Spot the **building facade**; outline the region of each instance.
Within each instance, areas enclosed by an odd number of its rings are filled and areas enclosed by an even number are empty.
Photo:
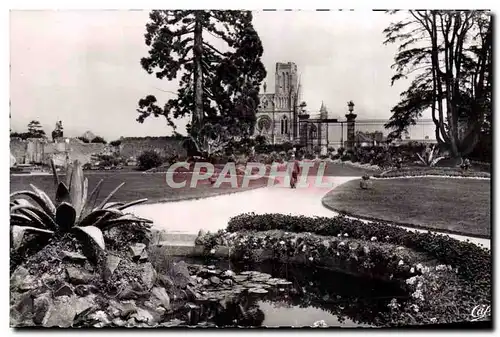
[[[296,109],[299,92],[299,88],[297,68],[296,64],[291,62],[285,63],[276,63],[274,93],[268,93],[266,83],[262,92],[259,96],[260,99],[255,130],[255,135],[261,135],[266,137],[268,143],[275,144],[292,141],[297,138],[297,113]]]

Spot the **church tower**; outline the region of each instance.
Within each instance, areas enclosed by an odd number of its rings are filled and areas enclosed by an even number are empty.
[[[293,108],[296,94],[297,96],[298,86],[298,82],[297,65],[292,62],[284,63],[276,62],[275,85],[275,91],[276,105],[277,109],[291,111]]]

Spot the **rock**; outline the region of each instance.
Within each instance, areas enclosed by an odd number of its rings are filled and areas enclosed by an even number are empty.
[[[127,323],[127,322],[118,317],[112,320],[112,324],[118,327],[122,327],[126,325]]]
[[[363,249],[363,251],[365,255],[369,255],[370,251],[369,247],[368,246],[364,246]]]
[[[166,289],[170,289],[174,287],[175,285],[173,281],[168,275],[160,274],[156,277],[158,277],[159,284],[166,288]]]
[[[157,274],[152,264],[148,262],[143,265],[141,277],[147,289],[145,290],[150,290],[154,285],[156,281],[157,277]]]
[[[21,291],[26,291],[34,289],[38,287],[40,279],[35,278],[33,275],[27,275],[23,281],[18,285],[18,289]]]
[[[188,295],[188,299],[191,300],[198,300],[201,296],[200,294],[195,291],[192,287],[188,286],[187,285],[186,290]]]
[[[361,245],[358,243],[354,242],[350,242],[349,245],[350,250],[355,250]]]
[[[21,283],[25,280],[25,278],[29,276],[29,271],[25,268],[21,266],[18,266],[12,274],[10,280],[10,284],[11,288],[17,289]]]
[[[111,277],[121,261],[121,258],[117,256],[110,254],[108,254],[106,258],[106,264],[104,270],[104,279],[107,280]]]
[[[48,312],[43,322],[44,327],[56,327],[67,328],[72,326],[74,319],[76,315],[76,311],[73,305],[73,301],[70,297],[63,296],[58,299],[56,299],[50,307]]]
[[[131,318],[135,318],[137,322],[152,323],[154,320],[154,316],[147,310],[146,310],[139,307],[138,306],[137,311],[135,314],[131,315]]]
[[[225,279],[224,282],[224,284],[231,286],[233,285],[233,280],[228,278],[229,279]]]
[[[210,278],[210,282],[215,285],[221,284],[219,283],[221,282],[219,278],[215,276],[214,276]]]
[[[204,279],[202,283],[202,285],[207,286],[211,284],[209,280],[208,279]]]
[[[72,284],[86,284],[90,282],[92,278],[92,275],[86,272],[76,268],[72,267],[66,267],[66,272],[68,276],[69,280]]]
[[[261,288],[252,288],[248,290],[249,293],[262,294],[268,293],[269,292],[265,289]]]
[[[33,311],[33,322],[38,325],[42,324],[47,313],[51,305],[51,300],[50,295],[49,293],[45,293],[35,298],[34,302]]]
[[[20,295],[20,296],[15,303],[14,307],[10,309],[14,309],[18,317],[22,317],[32,313],[34,305],[33,300],[31,293],[25,293]]]
[[[130,254],[132,258],[132,259],[136,260],[139,259],[143,252],[146,247],[146,245],[142,243],[137,243],[129,247]]]
[[[181,288],[185,288],[191,281],[191,279],[189,271],[187,265],[184,261],[180,261],[172,266],[170,273],[171,274],[173,278],[174,284],[178,285]]]
[[[74,252],[65,251],[61,251],[61,258],[64,260],[66,260],[79,263],[85,262],[87,259],[84,255]]]
[[[75,287],[75,293],[79,296],[84,297],[82,296],[87,296],[90,292],[88,287],[84,285],[80,284]]]
[[[132,314],[136,313],[137,309],[137,308],[134,301],[128,301],[118,302],[114,300],[109,301],[109,306],[107,310],[111,314],[116,317],[126,318]]]
[[[65,284],[66,285],[61,286],[59,289],[54,292],[54,297],[66,296],[71,297],[74,293],[71,287]]]
[[[222,273],[222,277],[227,278],[232,278],[236,275],[235,274],[234,272],[230,270],[227,270]]]
[[[156,287],[152,289],[152,295],[154,296],[160,301],[164,308],[170,311],[171,309],[170,298],[164,287],[163,288]]]
[[[143,262],[147,261],[149,257],[148,258],[148,254],[146,250],[144,250],[140,256],[139,258],[139,262]]]
[[[209,265],[208,267],[207,265],[207,269],[212,270],[213,270],[215,269],[215,265]]]

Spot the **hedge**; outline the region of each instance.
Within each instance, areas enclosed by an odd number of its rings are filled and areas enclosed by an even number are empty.
[[[463,170],[459,168],[437,167],[420,167],[416,166],[414,167],[406,167],[398,169],[391,170],[374,175],[375,178],[390,178],[401,177],[424,176],[440,176],[459,177],[482,178],[490,178],[491,174],[487,172],[483,172],[470,170]]]

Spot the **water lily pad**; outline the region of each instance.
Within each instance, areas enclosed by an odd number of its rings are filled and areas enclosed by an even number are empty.
[[[248,290],[249,293],[262,294],[268,293],[269,292],[265,289],[261,288],[252,288]]]

